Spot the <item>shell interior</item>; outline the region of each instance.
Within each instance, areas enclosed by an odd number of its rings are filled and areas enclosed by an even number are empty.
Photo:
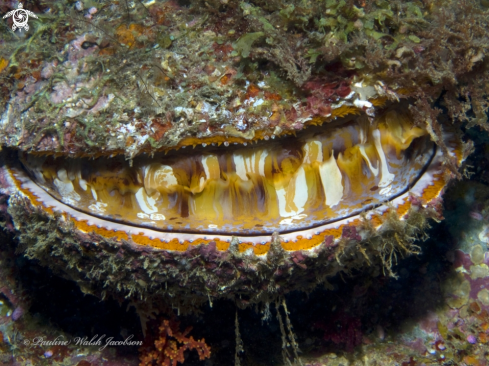
[[[434,154],[434,146],[425,130],[413,126],[405,115],[390,111],[370,123],[367,119],[357,118],[308,129],[294,138],[290,137],[250,146],[181,150],[177,153],[138,157],[130,164],[121,157],[90,160],[86,158],[71,159],[21,154],[21,160],[35,182],[55,198],[76,209],[102,218],[160,230],[193,233],[225,233],[229,235],[270,235],[274,232],[290,232],[318,226],[354,215],[399,195],[415,182]]]

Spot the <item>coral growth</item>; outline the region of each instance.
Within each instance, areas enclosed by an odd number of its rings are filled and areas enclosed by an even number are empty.
[[[156,336],[149,333],[146,337],[144,344],[140,349],[140,366],[175,366],[185,361],[185,350],[195,350],[198,354],[200,361],[210,357],[211,352],[209,346],[205,343],[205,339],[198,340],[194,340],[193,336],[187,337],[193,327],[188,327],[184,332],[180,332],[179,328],[180,322],[173,320],[164,320],[159,327]]]

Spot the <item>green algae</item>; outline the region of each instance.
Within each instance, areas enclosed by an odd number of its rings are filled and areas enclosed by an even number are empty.
[[[244,57],[249,57],[250,53],[253,43],[265,35],[265,33],[263,32],[255,32],[253,33],[248,33],[242,36],[233,46],[233,47],[236,51],[236,55],[240,55]]]

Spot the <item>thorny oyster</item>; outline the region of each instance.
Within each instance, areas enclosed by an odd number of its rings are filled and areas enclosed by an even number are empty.
[[[456,126],[467,120],[485,128],[487,86],[487,9],[477,2],[325,1],[257,2],[215,1],[182,3],[171,1],[100,3],[87,9],[88,2],[45,2],[31,9],[40,17],[27,34],[14,34],[1,25],[0,71],[3,78],[0,140],[4,148],[1,175],[2,193],[10,195],[9,210],[24,253],[78,281],[84,291],[149,299],[162,297],[175,305],[191,307],[213,298],[228,297],[243,305],[269,300],[294,289],[309,290],[337,272],[381,261],[389,271],[395,251],[414,252],[413,241],[427,225],[427,218],[441,218],[440,195],[469,150],[459,139]],[[440,116],[435,101],[446,108],[446,116]],[[472,107],[473,118],[465,113]]]

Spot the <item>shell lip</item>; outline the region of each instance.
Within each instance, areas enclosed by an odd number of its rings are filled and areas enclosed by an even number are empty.
[[[196,225],[187,229],[170,225],[157,227],[131,220],[131,216],[116,218],[110,210],[106,216],[78,208],[53,195],[45,188],[43,183],[36,180],[37,176],[23,166],[18,154],[11,149],[5,150],[2,154],[7,162],[7,167],[18,190],[34,202],[41,205],[50,212],[59,212],[64,217],[82,224],[76,226],[86,232],[125,232],[118,238],[124,237],[131,238],[137,244],[138,236],[148,237],[151,243],[175,241],[191,243],[208,242],[214,238],[229,243],[236,238],[240,242],[259,244],[270,243],[270,237],[278,231],[285,241],[305,241],[311,237],[316,236],[312,241],[319,242],[318,238],[333,234],[336,239],[341,235],[342,227],[351,225],[361,227],[363,219],[376,221],[375,227],[379,228],[383,220],[378,218],[391,208],[395,208],[401,220],[411,206],[409,202],[412,194],[421,198],[423,205],[431,202],[440,195],[446,183],[443,177],[443,152],[423,133],[415,136],[424,136],[414,150],[408,149],[407,159],[418,160],[412,174],[399,180],[397,188],[387,193],[380,193],[376,199],[369,191],[366,197],[374,198],[374,200],[367,200],[360,206],[350,206],[350,210],[346,216],[344,210],[335,216],[325,215],[311,225],[312,220],[296,221],[269,229],[270,225],[262,230],[258,229],[254,232],[240,229],[239,222],[231,228],[224,225],[216,226],[204,231]],[[323,130],[327,126],[307,128],[298,135],[303,143],[311,138],[316,139],[324,138],[316,135],[314,131]],[[450,153],[459,156],[459,147],[453,136],[446,134],[445,139],[449,143]],[[369,161],[365,156],[364,168],[379,169],[380,159]],[[348,122],[353,116],[331,123],[331,128],[338,126],[348,126]],[[232,146],[228,149],[222,148],[223,154],[234,156],[239,148]],[[188,151],[172,154],[174,159],[188,156]],[[363,127],[357,130],[358,136],[350,138],[363,140]],[[370,137],[373,130],[379,132],[378,127],[366,127]],[[200,148],[195,151],[213,152],[215,148],[210,147],[208,149]],[[368,121],[356,121],[359,126],[369,126]],[[41,161],[62,161],[47,156]],[[264,144],[249,146],[253,152],[255,147],[262,149]],[[436,186],[426,199],[424,192]],[[333,137],[340,135],[339,131],[330,131]],[[56,176],[59,167],[49,174]],[[283,139],[277,139],[276,144],[283,144]],[[72,164],[69,157],[63,164]],[[325,162],[329,158],[324,154]],[[122,161],[122,155],[117,158]],[[31,154],[23,153],[26,157]],[[150,160],[149,156],[143,159]],[[407,146],[412,146],[410,141]]]
[[[313,116],[303,123],[303,127],[299,130],[284,130],[280,134],[276,134],[272,131],[266,131],[265,129],[255,130],[252,138],[246,138],[238,136],[222,131],[217,131],[213,135],[201,137],[188,136],[184,137],[175,145],[164,145],[155,150],[148,144],[138,150],[138,154],[127,157],[124,149],[108,150],[103,149],[97,153],[80,151],[75,153],[68,151],[38,150],[24,150],[20,145],[12,146],[5,146],[6,149],[18,151],[20,153],[32,154],[38,156],[52,156],[56,158],[62,157],[75,159],[80,158],[98,159],[101,158],[112,158],[120,156],[125,156],[126,160],[132,160],[142,156],[148,155],[161,154],[169,155],[177,153],[184,154],[188,151],[200,150],[207,151],[214,149],[229,149],[265,145],[273,141],[288,139],[295,139],[300,136],[306,134],[310,134],[322,128],[333,129],[343,124],[348,123],[357,118],[363,113],[361,109],[355,108],[354,111],[349,111],[348,114],[337,117],[329,116],[331,117]]]
[[[277,233],[281,236],[267,235],[248,237],[240,235],[221,235],[213,233],[199,234],[190,234],[174,232],[165,232],[147,228],[124,225],[120,223],[109,222],[76,210],[53,198],[31,180],[19,165],[19,161],[7,159],[7,163],[0,170],[0,175],[6,181],[11,197],[25,197],[32,205],[40,207],[44,211],[48,211],[52,216],[55,212],[60,220],[71,222],[75,225],[74,229],[81,234],[95,234],[100,239],[109,239],[129,246],[137,250],[177,252],[184,252],[191,246],[213,244],[218,251],[228,251],[234,244],[240,253],[247,253],[251,248],[257,257],[266,257],[273,243],[279,240],[282,250],[289,251],[305,250],[310,251],[319,248],[334,246],[344,234],[344,227],[352,228],[346,233],[356,233],[363,237],[359,217],[353,217],[327,224],[317,228],[290,233]],[[435,155],[423,174],[409,191],[393,200],[387,205],[383,205],[366,213],[364,217],[377,230],[381,229],[383,221],[382,216],[393,208],[402,221],[414,201],[415,206],[420,204],[424,207],[437,201],[446,184],[443,178],[443,153],[437,147]],[[459,164],[461,155],[460,142],[449,145],[450,153],[458,157]],[[434,208],[438,211],[436,204]]]

